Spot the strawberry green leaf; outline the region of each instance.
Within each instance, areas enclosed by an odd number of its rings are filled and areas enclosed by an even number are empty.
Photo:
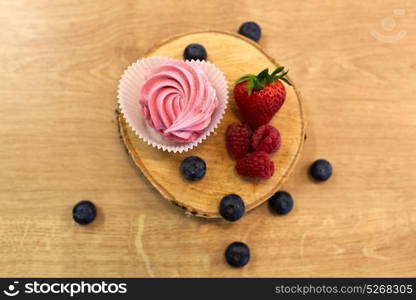
[[[254,78],[254,75],[253,75],[247,74],[249,75],[245,75],[240,78],[235,82],[238,83],[239,83],[247,81],[251,79],[252,78]]]
[[[283,71],[284,69],[284,67],[282,66],[277,67],[272,73],[271,76],[273,76]]]
[[[284,71],[284,66],[279,66],[269,75],[269,69],[267,68],[261,71],[258,75],[248,74],[243,76],[236,81],[237,84],[248,81],[247,86],[248,95],[251,96],[253,89],[258,90],[264,89],[266,85],[274,82],[278,80],[281,80],[289,85],[292,85],[289,80],[285,77],[288,73],[288,71]]]
[[[292,86],[292,85],[287,78],[283,77],[279,79],[283,81],[286,83],[291,86]]]
[[[254,89],[259,90],[263,89],[265,87],[265,83],[261,82],[257,80],[255,80]]]
[[[265,81],[268,76],[269,70],[267,67],[266,69],[265,69],[258,74],[257,77],[259,81]]]
[[[251,81],[250,79],[247,85],[248,95],[251,96],[253,88],[254,88],[255,84],[255,80],[251,79]]]
[[[288,71],[285,72],[278,76],[278,77],[282,78],[288,74]]]

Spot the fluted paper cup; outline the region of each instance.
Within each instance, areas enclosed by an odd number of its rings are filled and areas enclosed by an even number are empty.
[[[224,115],[228,102],[228,89],[227,82],[224,75],[214,64],[203,61],[185,61],[192,66],[196,66],[206,73],[209,81],[216,91],[216,93],[219,103],[212,115],[210,124],[200,135],[196,140],[188,143],[184,143],[168,141],[163,138],[161,133],[149,126],[142,112],[142,107],[139,102],[141,87],[150,71],[160,65],[173,60],[165,57],[149,57],[140,59],[128,67],[124,72],[119,82],[117,98],[120,110],[128,124],[139,138],[155,148],[170,152],[179,153],[185,152],[195,147],[204,141],[209,135],[215,131]]]

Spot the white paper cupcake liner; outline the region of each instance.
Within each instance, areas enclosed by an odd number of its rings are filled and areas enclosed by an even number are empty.
[[[169,152],[180,153],[188,151],[204,141],[209,135],[215,131],[224,115],[228,102],[228,88],[226,79],[224,75],[214,64],[203,61],[186,61],[187,64],[197,66],[205,72],[210,82],[215,89],[219,103],[212,116],[211,123],[206,129],[195,141],[188,143],[171,142],[164,139],[160,133],[149,126],[144,118],[139,100],[141,87],[148,73],[154,68],[159,65],[174,59],[163,57],[149,57],[140,59],[128,67],[124,72],[119,82],[117,99],[120,109],[128,124],[139,137],[148,144],[158,149]]]

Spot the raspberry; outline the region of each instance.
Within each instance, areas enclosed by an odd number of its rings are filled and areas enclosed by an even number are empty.
[[[263,151],[270,154],[277,151],[280,147],[281,143],[281,137],[279,131],[275,127],[268,125],[262,125],[254,132],[252,142],[252,148],[256,151]]]
[[[238,161],[236,165],[236,170],[239,175],[259,179],[268,179],[273,176],[274,172],[274,163],[269,157],[267,153],[263,151],[257,151],[246,156]]]
[[[226,134],[227,144],[229,150],[233,157],[239,159],[245,156],[248,152],[250,148],[250,144],[252,132],[249,128],[243,125],[237,123],[233,123],[228,126]]]

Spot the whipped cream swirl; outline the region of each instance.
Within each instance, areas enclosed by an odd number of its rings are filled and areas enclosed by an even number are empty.
[[[170,61],[165,64],[159,66],[153,69],[147,77],[141,88],[140,101],[145,119],[150,126],[161,133],[166,140],[186,143],[194,141],[210,124],[212,115],[219,103],[215,90],[202,70],[185,62],[177,61]]]

